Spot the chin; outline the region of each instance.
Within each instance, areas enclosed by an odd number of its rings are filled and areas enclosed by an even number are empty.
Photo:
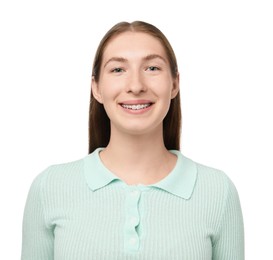
[[[128,135],[136,136],[149,135],[155,135],[158,133],[162,133],[162,124],[158,124],[157,127],[155,125],[157,124],[151,124],[148,126],[143,125],[145,124],[133,124],[129,126],[127,124],[126,128],[124,125],[120,130],[123,132]]]

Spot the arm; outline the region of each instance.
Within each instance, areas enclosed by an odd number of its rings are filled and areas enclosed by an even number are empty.
[[[53,229],[46,226],[44,215],[44,210],[42,198],[42,185],[45,175],[46,171],[42,174],[38,175],[32,184],[30,189],[25,207],[24,213],[23,224],[22,241],[22,245],[21,260],[53,260],[54,258],[53,254],[54,236]]]
[[[222,218],[219,226],[217,236],[213,244],[213,260],[244,260],[244,232],[242,212],[238,195],[236,188],[230,180],[228,180],[228,187],[227,192],[224,209],[222,214]]]

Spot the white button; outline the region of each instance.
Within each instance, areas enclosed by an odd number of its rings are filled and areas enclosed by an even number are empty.
[[[137,218],[135,217],[131,217],[131,221],[130,219],[131,224],[136,224],[137,222]]]
[[[129,244],[135,244],[137,242],[136,238],[131,238],[129,242],[131,243]]]
[[[138,196],[140,193],[141,192],[137,190],[133,190],[132,192],[131,190],[131,195],[134,196]]]

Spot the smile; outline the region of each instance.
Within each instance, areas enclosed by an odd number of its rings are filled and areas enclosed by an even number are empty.
[[[144,109],[152,105],[151,103],[148,103],[144,104],[131,104],[133,105],[125,104],[121,104],[122,107],[126,109],[133,110],[139,110]]]

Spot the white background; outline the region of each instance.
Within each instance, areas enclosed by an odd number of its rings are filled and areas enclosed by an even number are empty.
[[[181,91],[183,120],[182,133],[182,153],[196,161],[225,171],[234,182],[239,192],[244,216],[247,260],[266,259],[273,259],[272,242],[273,224],[272,151],[273,143],[272,136],[273,128],[272,124],[273,52],[273,9],[269,0],[245,0],[167,1],[160,3],[160,1],[69,1],[51,0],[43,1],[1,1],[0,12],[1,39],[0,44],[0,143],[1,155],[0,172],[1,244],[0,259],[19,259],[21,247],[21,228],[24,205],[31,182],[41,171],[51,164],[67,162],[81,158],[88,153],[88,117],[91,71],[93,56],[100,39],[111,26],[120,21],[143,20],[152,23],[161,29],[169,39],[177,55],[181,77]]]

